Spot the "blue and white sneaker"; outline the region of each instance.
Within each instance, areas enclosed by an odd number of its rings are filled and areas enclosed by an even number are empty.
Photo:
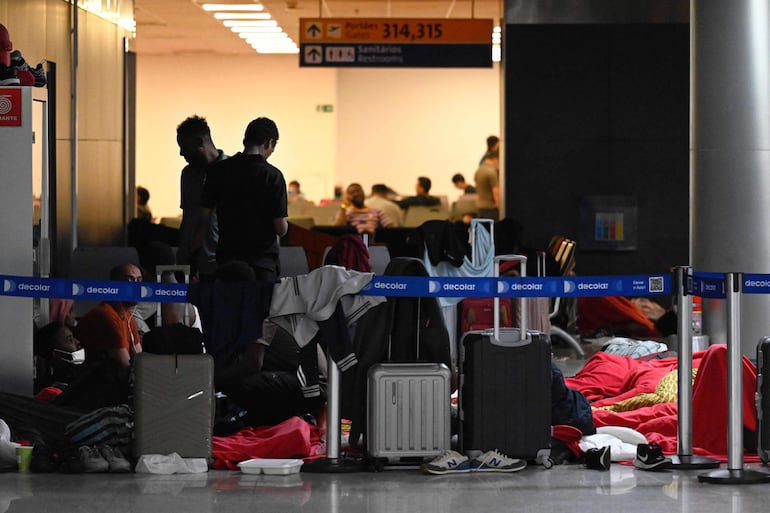
[[[519,459],[510,458],[501,453],[497,450],[493,450],[485,453],[474,459],[470,464],[473,472],[505,472],[509,473],[519,471],[523,469],[527,466],[526,461]]]
[[[420,468],[423,473],[441,475],[446,474],[467,473],[471,471],[470,461],[468,457],[452,450],[447,450],[430,462],[422,464]]]

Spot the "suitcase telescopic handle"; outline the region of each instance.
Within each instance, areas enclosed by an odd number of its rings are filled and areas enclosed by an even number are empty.
[[[155,267],[156,273],[156,281],[161,284],[164,273],[173,272],[180,272],[184,273],[185,283],[189,285],[190,271],[190,265],[159,265]],[[162,325],[161,303],[158,301],[156,308],[156,326],[158,327]],[[185,325],[189,325],[189,315],[187,306],[185,304],[184,313],[184,321]]]
[[[520,261],[520,277],[526,277],[527,257],[523,255],[499,255],[494,258],[494,277],[500,277],[500,263],[506,261]],[[527,339],[527,303],[526,298],[522,297],[520,301],[520,340],[523,341]],[[493,301],[494,307],[493,311],[494,319],[494,339],[500,341],[500,300],[499,296],[495,296]]]

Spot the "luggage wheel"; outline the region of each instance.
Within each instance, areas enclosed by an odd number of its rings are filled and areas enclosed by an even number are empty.
[[[543,468],[547,470],[552,468],[554,464],[553,460],[548,456],[538,456],[535,461],[539,464],[543,466]]]

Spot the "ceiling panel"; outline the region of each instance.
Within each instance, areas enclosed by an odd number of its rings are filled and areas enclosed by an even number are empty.
[[[204,0],[134,0],[137,25],[136,39],[133,43],[133,50],[140,54],[155,55],[195,53],[241,55],[256,55],[255,51],[241,39],[200,7]],[[467,18],[500,19],[502,15],[502,0],[355,0],[263,0],[262,4],[293,40],[298,43],[299,19],[317,17],[358,18]],[[211,0],[217,3],[248,3],[249,0],[238,2],[230,0]]]

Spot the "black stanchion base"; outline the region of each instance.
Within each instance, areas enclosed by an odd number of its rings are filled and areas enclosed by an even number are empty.
[[[716,470],[706,474],[698,475],[699,482],[718,484],[757,484],[770,482],[770,473],[742,469],[734,470],[725,469],[721,470]]]
[[[301,472],[318,473],[344,473],[361,472],[365,470],[365,462],[361,460],[357,460],[340,458],[323,458],[303,464],[301,468]]]
[[[714,459],[695,455],[675,455],[670,457],[672,464],[671,468],[675,470],[683,470],[710,469],[719,468],[720,462]]]

